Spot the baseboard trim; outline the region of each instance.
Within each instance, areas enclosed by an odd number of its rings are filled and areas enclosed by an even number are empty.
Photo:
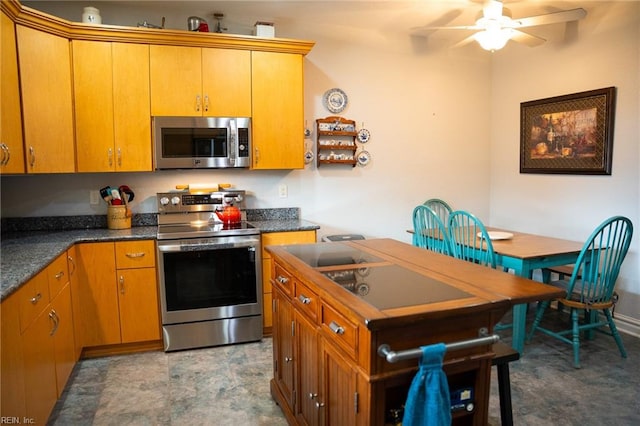
[[[640,320],[635,318],[616,313],[614,320],[619,332],[631,335],[635,337],[640,337]]]

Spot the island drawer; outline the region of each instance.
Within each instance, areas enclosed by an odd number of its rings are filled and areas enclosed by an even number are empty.
[[[277,285],[283,292],[289,296],[291,296],[293,292],[293,277],[283,268],[276,263],[273,276],[274,277],[272,285],[273,284]]]
[[[357,353],[358,339],[358,327],[344,316],[325,303],[322,306],[322,324],[321,326],[325,336],[331,336],[327,340],[334,342],[342,348],[350,357],[355,358]]]
[[[294,305],[302,312],[312,319],[314,323],[317,322],[319,302],[319,297],[308,287],[297,280],[295,284],[294,301]]]

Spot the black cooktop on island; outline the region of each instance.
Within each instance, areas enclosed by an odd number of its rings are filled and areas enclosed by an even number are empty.
[[[324,271],[322,273],[342,287],[355,294],[374,307],[381,310],[441,302],[472,297],[473,295],[432,278],[402,267],[394,265],[363,267],[344,270]]]
[[[312,267],[320,267],[346,265],[368,263],[383,262],[383,259],[373,255],[337,242],[325,242],[327,243],[307,244],[300,244],[284,246],[285,250]]]

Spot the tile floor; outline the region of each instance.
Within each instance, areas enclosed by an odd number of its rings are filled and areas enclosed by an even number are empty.
[[[63,395],[49,421],[49,425],[182,425],[186,424],[209,425],[287,425],[279,407],[271,400],[268,383],[272,376],[271,339],[266,337],[262,342],[168,353],[156,352],[83,360],[77,366]],[[581,360],[584,368],[577,370],[571,366],[571,347],[539,334],[525,348],[525,356],[519,361],[511,364],[511,382],[515,425],[610,425],[623,426],[640,424],[640,339],[627,335],[622,335],[629,356],[622,360],[612,338],[603,335],[583,344]],[[491,425],[500,425],[496,372],[492,368],[492,379],[489,421]],[[503,341],[510,342],[509,332],[505,330]]]

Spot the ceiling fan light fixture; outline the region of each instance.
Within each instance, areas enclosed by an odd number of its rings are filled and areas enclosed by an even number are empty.
[[[483,31],[477,32],[474,36],[475,40],[479,43],[482,48],[489,51],[494,51],[502,49],[506,44],[511,37],[513,33],[512,29],[508,28],[501,29],[488,29]]]

